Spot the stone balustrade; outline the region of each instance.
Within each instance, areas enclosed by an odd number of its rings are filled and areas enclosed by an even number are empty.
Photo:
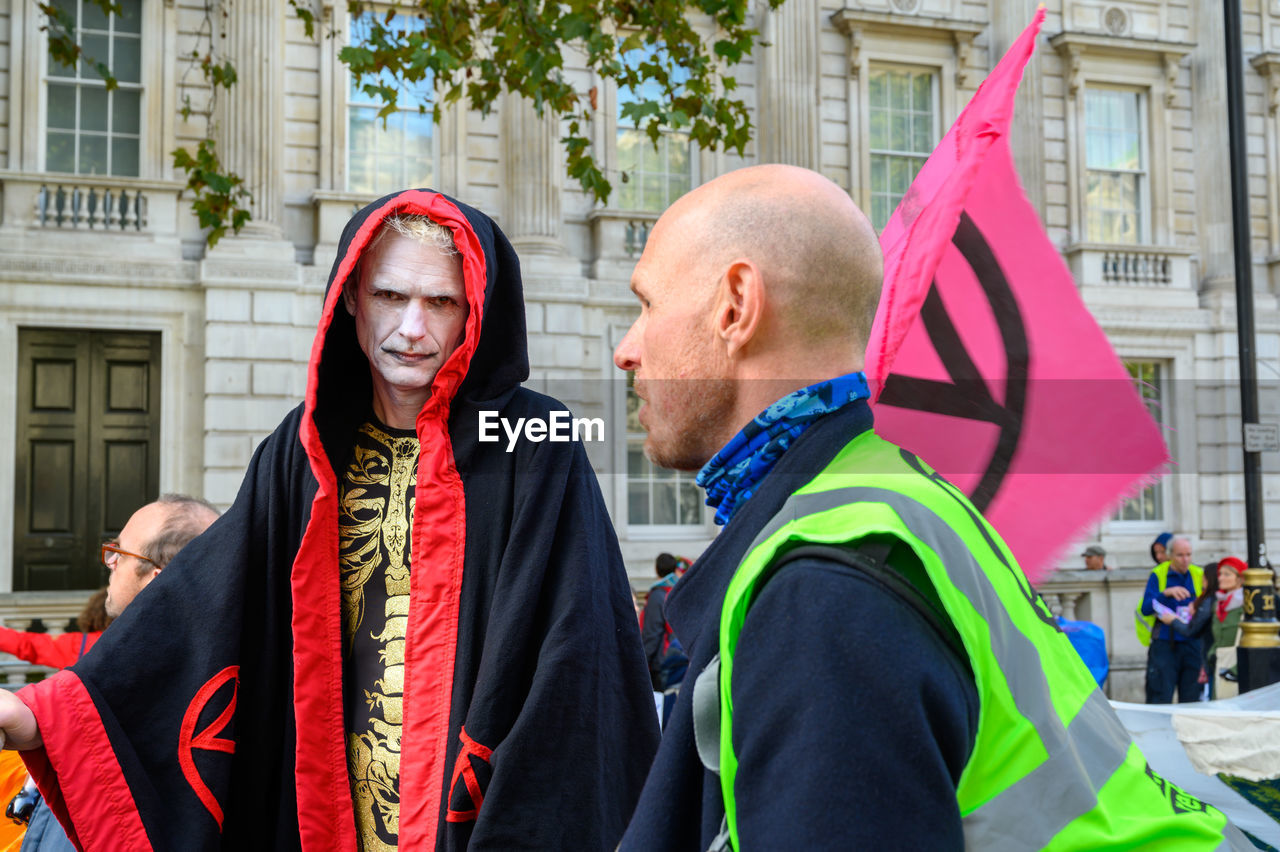
[[[1063,254],[1078,285],[1114,287],[1118,286],[1151,287],[1192,290],[1191,249],[1142,245],[1126,246],[1091,244],[1076,244],[1066,248]]]
[[[91,592],[87,591],[0,593],[0,625],[22,631],[48,632],[53,636],[75,626],[72,622],[78,616]],[[0,654],[0,688],[17,688],[31,681],[40,679],[55,670],[41,666],[37,666],[6,654]]]
[[[658,217],[659,213],[609,208],[600,208],[589,212],[587,219],[590,228],[593,256],[591,267],[592,276],[599,279],[627,281],[646,244],[649,233]]]
[[[176,239],[178,230],[179,197],[183,183],[128,178],[0,171],[0,192],[3,196],[0,224],[7,230],[15,229],[44,232],[95,232],[110,235],[127,234]]]
[[[35,197],[32,221],[41,228],[97,229],[139,231],[146,227],[148,202],[143,191],[125,188],[68,182],[64,183],[42,184]]]

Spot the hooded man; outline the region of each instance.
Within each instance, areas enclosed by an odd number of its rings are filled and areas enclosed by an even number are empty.
[[[312,351],[305,400],[257,450],[236,501],[221,520],[185,550],[99,644],[110,649],[21,693],[24,708],[0,704],[0,722],[11,744],[23,750],[47,799],[85,849],[257,848],[318,850],[571,848],[613,849],[632,810],[656,742],[656,719],[620,552],[582,444],[562,442],[485,443],[477,425],[482,414],[547,420],[562,405],[518,386],[529,375],[518,260],[506,239],[487,216],[429,190],[410,190],[383,198],[358,213],[345,228]]]
[[[962,493],[910,453],[874,433],[863,355],[881,287],[882,263],[875,231],[844,190],[816,172],[768,164],[722,175],[679,199],[654,225],[631,280],[641,314],[615,350],[615,365],[634,374],[647,455],[656,464],[697,473],[723,529],[667,597],[667,616],[689,655],[689,671],[621,850],[1124,849],[1167,843],[1193,849],[1250,844],[1220,813],[1173,788],[1148,767],[1094,680],[997,535]]]

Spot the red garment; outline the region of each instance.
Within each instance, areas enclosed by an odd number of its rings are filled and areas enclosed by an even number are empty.
[[[0,626],[0,652],[8,653],[33,664],[61,669],[71,665],[93,646],[101,635],[101,631],[87,633],[69,632],[54,636],[44,633],[23,632]]]
[[[1217,599],[1216,610],[1217,619],[1220,623],[1225,622],[1228,612],[1242,606],[1243,600],[1243,591],[1240,587],[1228,593],[1221,591],[1214,593]]]

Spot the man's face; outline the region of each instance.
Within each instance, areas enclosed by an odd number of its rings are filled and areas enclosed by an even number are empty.
[[[345,307],[354,315],[359,345],[370,362],[377,398],[425,402],[436,374],[463,339],[465,324],[469,311],[460,258],[395,232],[386,233],[364,261],[356,292],[344,291]]]
[[[140,592],[161,570],[151,563],[133,556],[118,554],[107,563],[110,573],[105,607],[109,616],[118,617],[129,605]],[[120,549],[135,554],[143,554],[151,542],[156,538],[163,526],[169,511],[164,505],[152,503],[142,507],[133,514],[121,532],[117,541]]]
[[[716,291],[715,272],[688,255],[669,235],[679,227],[669,227],[652,232],[632,278],[632,289],[639,299],[642,311],[614,352],[614,362],[620,369],[635,372],[635,391],[643,402],[637,416],[647,432],[645,453],[655,465],[683,470],[698,470],[720,447],[726,422],[732,415],[736,396],[723,352],[716,344],[712,312]]]
[[[1169,559],[1171,568],[1180,573],[1186,573],[1191,562],[1192,551],[1191,546],[1188,542],[1182,541],[1176,541],[1172,546]]]
[[[1100,570],[1104,569],[1104,557],[1100,555],[1087,555],[1084,557],[1086,570]]]

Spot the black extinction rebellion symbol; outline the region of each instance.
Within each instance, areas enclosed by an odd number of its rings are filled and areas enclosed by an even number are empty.
[[[950,382],[894,374],[889,374],[879,401],[883,404],[990,423],[999,429],[997,442],[980,480],[969,495],[976,508],[984,513],[998,492],[1016,454],[1021,434],[1028,388],[1029,348],[1024,321],[1009,283],[986,239],[967,213],[962,213],[952,241],[973,271],[991,307],[1003,345],[1006,363],[1005,393],[1003,403],[997,400],[969,353],[939,295],[935,278],[920,312],[927,334],[951,380]]]

